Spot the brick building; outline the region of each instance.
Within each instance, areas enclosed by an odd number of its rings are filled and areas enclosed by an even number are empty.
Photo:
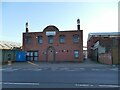
[[[45,28],[44,28],[43,32],[29,32],[28,25],[28,23],[26,23],[26,32],[23,33],[23,50],[27,52],[27,60],[38,61],[78,61],[82,62],[83,60],[83,32],[84,31],[80,30],[80,21],[78,18],[77,23],[77,30],[72,30],[60,31],[56,26],[52,25],[50,25]]]
[[[90,59],[95,61],[98,62],[106,64],[118,64],[120,63],[119,56],[120,46],[119,48],[120,42],[120,33],[118,32],[114,32],[110,33],[110,32],[108,33],[91,33],[88,35],[87,48],[88,54],[88,58],[90,58]]]

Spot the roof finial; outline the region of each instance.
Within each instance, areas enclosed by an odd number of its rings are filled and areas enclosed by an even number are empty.
[[[28,32],[28,22],[26,22],[26,32]]]
[[[80,19],[78,17],[77,22],[77,24],[80,25]]]
[[[28,22],[26,22],[26,28],[28,28]]]
[[[77,29],[80,30],[80,19],[78,17],[77,22]]]

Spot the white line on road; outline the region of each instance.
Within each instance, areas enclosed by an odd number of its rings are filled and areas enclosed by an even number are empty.
[[[40,71],[49,69],[45,67],[43,68],[0,68],[0,71],[11,72],[19,70],[23,70],[36,71]],[[66,67],[63,67],[59,68],[50,68],[50,70],[55,71],[60,71],[58,70],[63,71],[84,71],[88,69],[84,68],[70,68]],[[93,68],[89,70],[96,71],[106,71],[106,69],[101,69]],[[110,68],[112,69],[107,69],[113,71],[118,71],[118,68]]]
[[[84,68],[59,68],[59,70],[72,71],[80,71],[78,70],[82,71],[80,70],[84,71],[86,69]]]
[[[76,70],[72,69],[74,70],[70,69],[66,71],[78,71]]]
[[[114,71],[118,71],[118,68],[111,68],[113,69],[108,69]]]
[[[33,71],[42,71],[42,69],[33,69]]]
[[[24,69],[21,70],[32,70],[34,69],[26,68]]]
[[[120,86],[116,85],[97,85],[100,87],[120,87]]]
[[[39,67],[39,65],[32,62],[28,61],[29,64]]]
[[[85,68],[72,68],[75,70],[85,70]]]
[[[87,84],[75,84],[75,86],[80,87],[87,87],[91,85]]]
[[[68,70],[70,68],[60,68],[60,70]]]
[[[14,82],[16,83],[12,82],[4,82],[1,84],[12,85],[39,85],[39,83],[21,83],[23,82],[18,83]]]
[[[93,86],[98,87],[105,87],[103,88],[107,87],[105,88],[110,87],[120,87],[119,85],[99,85],[93,84],[95,85],[91,84],[75,84],[75,86],[80,87],[95,87]]]
[[[85,68],[78,68],[81,70],[85,70]]]
[[[100,69],[92,69],[92,71],[100,71]]]
[[[19,69],[15,69],[7,68],[8,69],[4,69],[1,71],[5,71],[12,72],[17,70]]]
[[[6,70],[4,69],[0,69],[0,71]]]

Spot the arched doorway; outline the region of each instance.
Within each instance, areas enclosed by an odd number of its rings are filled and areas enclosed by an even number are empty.
[[[55,51],[54,47],[50,46],[47,48],[47,55],[46,53],[47,57],[46,55],[47,59],[46,57],[47,61],[48,61],[52,62],[55,61]]]

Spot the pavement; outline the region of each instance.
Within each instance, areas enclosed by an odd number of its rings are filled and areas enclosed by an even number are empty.
[[[70,68],[75,67],[90,68],[118,68],[118,66],[112,65],[108,65],[95,62],[89,59],[86,59],[85,61],[81,63],[82,62],[52,62],[54,63],[48,62],[37,62],[39,61],[35,62],[28,61],[26,62],[15,62],[10,65],[8,64],[2,66],[2,68],[10,68],[8,67],[17,68],[21,67],[24,68],[29,68],[33,67],[31,68],[45,67],[57,68],[60,67],[69,67]]]
[[[33,62],[29,61],[25,62],[17,62],[10,64],[12,65],[7,64],[2,66],[0,69],[0,71],[5,71],[10,72],[18,70],[24,70],[39,71],[43,70],[58,71],[56,70],[60,71],[58,70],[62,71],[60,70],[73,71],[77,71],[81,70],[83,71],[87,70],[96,71],[100,71],[100,70],[104,71],[108,70],[113,71],[120,71],[120,68],[119,68],[116,66],[103,64],[95,62],[89,59],[85,60],[83,63],[77,62],[58,62],[60,63],[56,62],[58,63],[54,62],[55,63],[51,62],[53,63],[49,62]]]

